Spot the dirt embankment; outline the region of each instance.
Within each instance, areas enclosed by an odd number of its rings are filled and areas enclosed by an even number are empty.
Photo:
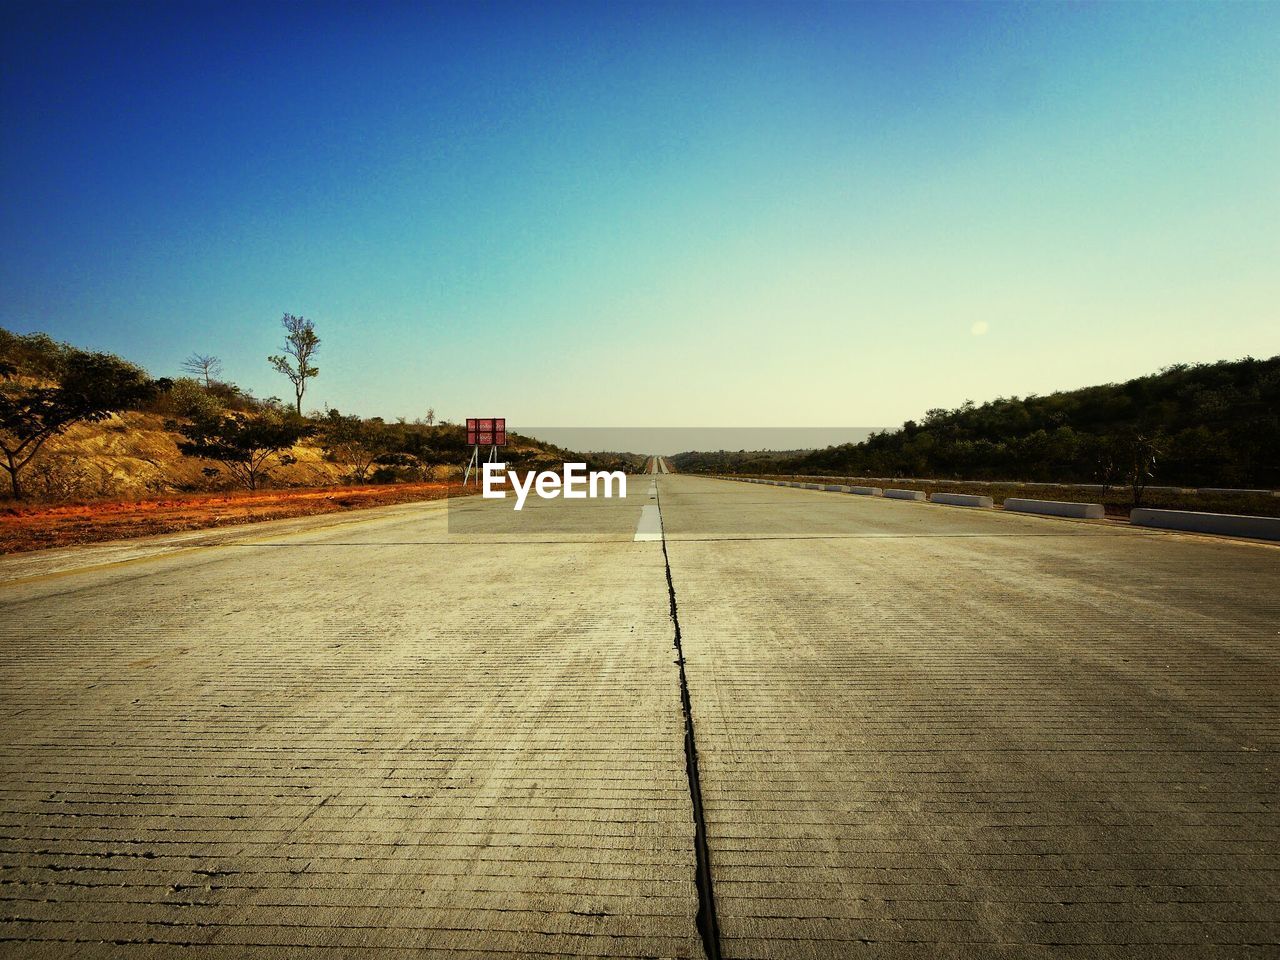
[[[463,493],[458,483],[429,483],[281,489],[174,495],[59,506],[27,506],[10,504],[0,509],[0,553],[9,553],[301,516],[415,501],[433,500]]]
[[[49,441],[24,473],[24,485],[31,497],[43,502],[73,501],[78,502],[117,498],[159,496],[175,490],[211,490],[228,485],[229,480],[222,469],[217,476],[207,475],[204,471],[218,465],[181,455],[176,442],[181,438],[164,429],[165,416],[132,410],[95,423],[79,423]],[[341,483],[344,467],[326,460],[319,446],[303,442],[288,451],[297,462],[287,465],[274,465],[269,469],[276,487],[332,485]]]
[[[227,490],[232,480],[218,464],[180,454],[177,435],[165,428],[165,415],[131,410],[94,423],[79,423],[49,441],[22,475],[28,501],[7,499],[7,477],[0,479],[0,554],[315,514],[461,495],[463,454],[456,463],[429,463],[420,482],[344,486],[348,468],[327,459],[321,446],[313,440],[300,443],[287,451],[293,462],[269,464],[270,481],[257,491]],[[515,439],[503,454],[532,465],[558,463],[559,450],[526,438]]]

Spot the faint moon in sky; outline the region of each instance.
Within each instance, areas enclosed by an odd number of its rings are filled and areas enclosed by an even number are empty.
[[[971,328],[971,334],[975,336],[981,336],[986,334],[989,329],[989,323],[986,321],[976,321]]]

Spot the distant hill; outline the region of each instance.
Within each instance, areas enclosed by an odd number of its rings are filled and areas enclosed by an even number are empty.
[[[788,457],[756,454],[683,455],[672,458],[678,469],[728,472],[1066,482],[1124,482],[1136,456],[1148,456],[1155,484],[1280,488],[1280,355],[1262,360],[1250,358],[1208,364],[1178,365],[1129,381],[1037,396],[1000,398],[984,404],[929,410],[920,422],[909,421],[899,430],[876,432],[868,440]]]
[[[674,469],[680,472],[733,473],[771,473],[782,472],[779,467],[813,451],[805,450],[775,451],[771,450],[747,451],[717,450],[713,451],[685,451],[666,458]]]

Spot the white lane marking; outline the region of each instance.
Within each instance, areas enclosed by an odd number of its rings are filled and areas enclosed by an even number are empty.
[[[633,541],[661,541],[663,536],[660,510],[657,505],[643,505]]]

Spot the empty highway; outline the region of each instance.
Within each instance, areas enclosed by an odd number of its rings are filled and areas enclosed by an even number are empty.
[[[626,500],[530,501],[519,515],[504,500],[418,504],[0,559],[0,955],[7,957],[291,957],[548,956],[790,958],[1275,956],[1280,949],[1280,547],[1120,526],[660,474],[631,477]]]

